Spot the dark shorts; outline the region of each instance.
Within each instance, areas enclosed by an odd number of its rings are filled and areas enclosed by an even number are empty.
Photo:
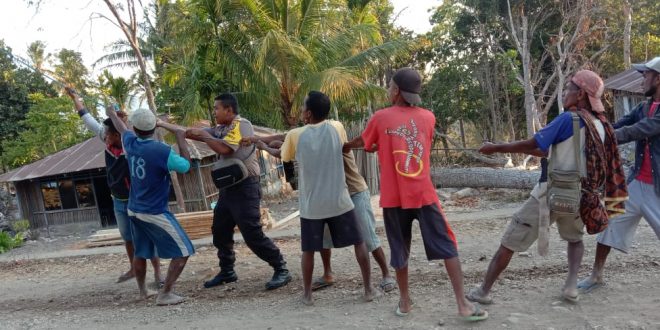
[[[384,208],[383,211],[386,234],[389,242],[391,259],[390,263],[393,268],[399,269],[407,266],[410,252],[412,229],[412,222],[416,219],[418,220],[421,233],[426,254],[428,260],[432,260],[449,259],[458,256],[456,241],[454,235],[446,221],[444,214],[436,203],[415,209],[389,208]]]
[[[327,224],[332,240],[334,248],[340,248],[358,244],[363,242],[354,210],[352,210],[338,216],[324,219],[311,219],[301,218],[301,243],[303,252],[314,251],[320,251],[323,249],[324,227]]]

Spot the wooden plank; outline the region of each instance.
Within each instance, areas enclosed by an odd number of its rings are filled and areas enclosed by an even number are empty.
[[[298,210],[290,214],[283,219],[276,222],[272,224],[272,229],[275,229],[281,227],[285,224],[294,219],[298,218],[300,214],[300,211]]]

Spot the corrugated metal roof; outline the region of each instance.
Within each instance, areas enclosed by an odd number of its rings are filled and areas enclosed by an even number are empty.
[[[0,182],[13,182],[68,173],[100,168],[105,168],[104,153],[105,145],[98,137],[94,137],[68,148],[47,156],[35,162],[10,171],[0,176]]]
[[[94,137],[68,148],[47,156],[42,159],[0,175],[0,182],[14,182],[69,173],[80,172],[80,171],[103,168],[105,167],[104,151],[105,149],[104,143],[96,137]],[[215,156],[215,152],[205,143],[187,139],[192,159],[203,159],[210,156]],[[276,134],[275,130],[267,128],[255,126],[255,134],[261,136]]]
[[[644,94],[641,86],[643,79],[643,75],[634,69],[630,69],[615,75],[605,80],[605,88],[618,91],[623,91],[631,93],[640,94]]]

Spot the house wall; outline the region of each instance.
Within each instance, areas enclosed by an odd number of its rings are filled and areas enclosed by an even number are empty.
[[[614,111],[615,121],[619,120],[640,103],[647,99],[643,95],[620,91],[613,91],[614,99]]]
[[[100,217],[97,207],[92,207],[73,209],[49,211],[45,211],[44,208],[40,186],[40,181],[23,181],[15,183],[16,190],[16,194],[20,207],[21,217],[29,221],[31,228],[42,228],[47,226],[88,222],[100,224]]]

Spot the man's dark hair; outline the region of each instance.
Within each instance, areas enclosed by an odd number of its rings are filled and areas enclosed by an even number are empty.
[[[103,121],[103,124],[107,127],[107,131],[111,133],[115,133],[119,134],[119,133],[114,125],[114,124],[110,118],[108,118]]]
[[[236,98],[233,94],[228,93],[224,93],[215,97],[214,101],[220,101],[223,107],[230,107],[234,113],[234,114],[238,114],[239,112],[238,106],[238,102]]]
[[[331,103],[329,97],[323,93],[318,91],[310,91],[307,96],[305,106],[306,110],[310,110],[315,120],[323,120],[327,118],[330,111],[330,105]]]

